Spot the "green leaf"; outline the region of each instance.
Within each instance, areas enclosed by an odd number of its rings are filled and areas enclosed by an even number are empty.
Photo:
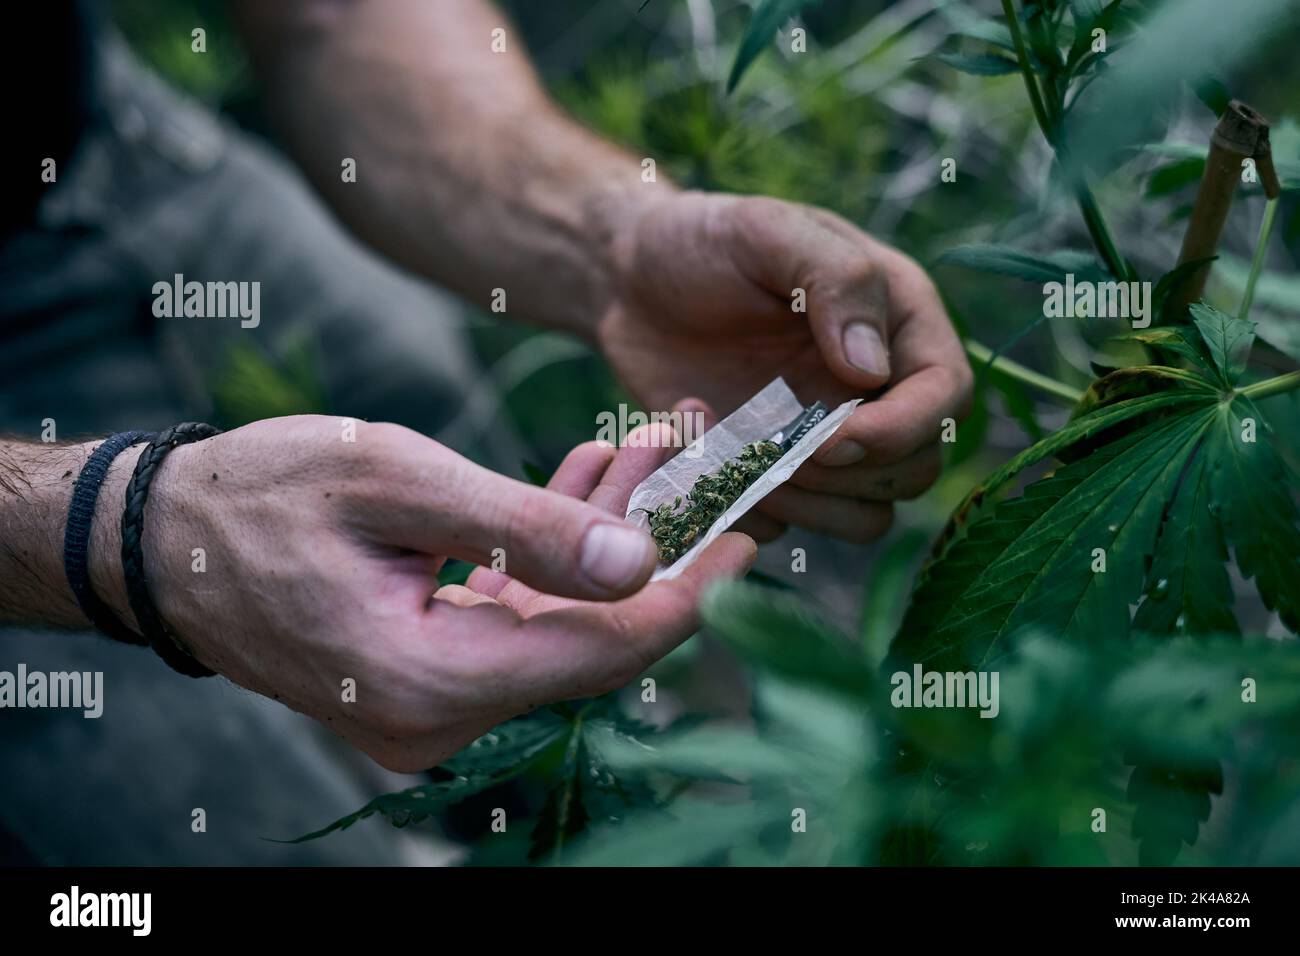
[[[1114,42],[1113,36],[1121,11],[1121,0],[1115,0],[1104,6],[1100,0],[1072,0],[1071,7],[1074,23],[1074,36],[1066,60],[1066,71],[1073,73],[1092,51],[1092,30],[1099,28],[1107,31],[1107,54],[1097,54],[1097,60],[1108,54]]]
[[[1146,594],[1134,622],[1140,630],[1204,632],[1234,632],[1230,586],[1224,567],[1230,546],[1243,577],[1254,578],[1262,600],[1294,630],[1300,622],[1300,518],[1292,492],[1296,480],[1275,448],[1265,421],[1247,397],[1230,392],[1245,367],[1254,326],[1200,304],[1193,307],[1194,327],[1143,331],[1135,337],[1176,350],[1209,374],[1157,366],[1121,369],[1092,385],[1071,425],[1084,425],[1107,441],[1078,458],[1081,441],[1066,428],[1011,461],[972,494],[950,522],[950,542],[920,581],[890,656],[900,663],[940,660],[965,667],[984,665],[1013,635],[1031,626],[1087,640],[1130,632],[1129,606]],[[955,531],[978,500],[1031,463],[1070,451],[1071,463],[975,520],[962,538]],[[1144,423],[1126,434],[1112,426],[1133,421]]]
[[[917,563],[927,544],[926,535],[918,529],[910,529],[890,542],[874,563],[865,590],[860,638],[869,660],[874,663],[882,661],[887,653],[890,640],[896,631],[906,607],[906,597],[909,583]]]
[[[273,355],[253,344],[241,344],[230,347],[221,359],[212,381],[213,402],[220,421],[232,427],[265,418],[327,411],[329,406],[324,386],[320,359],[313,341],[304,341],[291,346],[280,355]]]
[[[1134,617],[1134,630],[1161,635],[1180,633],[1199,635],[1232,634],[1239,630],[1232,610],[1234,595],[1226,567],[1228,555],[1218,523],[1210,509],[1209,466],[1207,453],[1195,456],[1182,480],[1169,507],[1165,523],[1152,559],[1145,596]]]
[[[401,827],[420,822],[436,810],[517,776],[529,767],[547,750],[565,737],[569,724],[544,712],[507,722],[475,741],[443,765],[450,778],[433,783],[379,796],[358,810],[335,821],[320,829],[288,841],[275,842],[302,843],[347,828],[359,821],[380,813],[394,826]]]
[[[1223,786],[1222,772],[1217,763],[1213,768],[1190,770],[1175,769],[1160,765],[1142,764],[1135,767],[1131,776],[1126,796],[1136,807],[1131,829],[1132,836],[1140,842],[1139,863],[1144,866],[1167,866],[1174,862],[1182,844],[1192,845],[1196,842],[1200,824],[1208,819],[1211,809],[1210,795],[1221,793]]]
[[[765,590],[738,582],[725,582],[710,589],[702,604],[701,611],[706,624],[724,638],[741,657],[778,675],[852,696],[862,695],[873,683],[873,672],[851,641],[815,616],[805,604],[792,595]]]
[[[1096,408],[1074,418],[1059,430],[1014,457],[973,489],[953,513],[941,538],[941,542],[952,538],[968,520],[971,513],[1021,471],[1134,418],[1168,411],[1177,406],[1200,400],[1204,402],[1206,396],[1197,397],[1188,391],[1168,391],[1129,398]]]
[[[1093,253],[1068,250],[1039,254],[1027,252],[1008,245],[992,244],[967,244],[950,249],[938,257],[935,264],[950,264],[985,272],[1009,276],[1035,282],[1062,281],[1071,272],[1079,279],[1101,280],[1107,274]]]
[[[1125,44],[1121,55],[1108,58],[1112,67],[1090,92],[1099,99],[1119,107],[1075,114],[1077,121],[1070,130],[1069,175],[1072,179],[1088,170],[1104,169],[1115,152],[1149,137],[1153,119],[1177,100],[1187,76],[1200,74],[1208,64],[1225,75],[1257,55],[1261,37],[1267,37],[1286,16],[1294,0],[1258,0],[1234,6],[1232,16],[1225,16],[1223,0],[1179,0],[1173,3],[1152,4],[1144,14],[1142,26]]]
[[[464,585],[477,565],[456,559],[449,559],[438,572],[437,578],[439,586],[454,585]]]
[[[1213,418],[1211,399],[1206,396],[1179,415],[1161,419],[1093,451],[1090,455],[1031,485],[1021,497],[1001,503],[949,549],[916,592],[890,656],[901,665],[922,662],[936,669],[966,670],[985,666],[1000,655],[1008,638],[1030,626],[1088,641],[1129,631],[1129,605],[1139,596],[1167,503],[1189,459]],[[1104,551],[1105,571],[1095,570],[1098,548]]]
[[[967,54],[956,52],[939,52],[930,54],[923,59],[937,60],[961,72],[974,75],[987,76],[1004,75],[1019,72],[1018,63],[1009,57],[993,53]]]
[[[1242,576],[1253,580],[1265,606],[1278,612],[1284,624],[1293,632],[1300,632],[1300,517],[1294,497],[1300,482],[1276,450],[1276,440],[1253,401],[1240,396],[1216,409],[1219,427],[1213,430],[1206,452],[1210,459],[1208,509],[1216,517]],[[1251,432],[1245,420],[1252,419],[1254,440],[1245,440]]]
[[[1086,24],[1098,17],[1103,12],[1103,5],[1102,0],[1070,0],[1069,4],[1072,14],[1076,21]]]
[[[1163,197],[1193,184],[1199,183],[1203,176],[1205,163],[1203,158],[1185,158],[1157,168],[1149,176],[1145,192],[1146,198],[1151,199]]]
[[[1289,275],[1276,272],[1262,272],[1259,277],[1255,292],[1252,319],[1258,322],[1257,331],[1258,337],[1294,359],[1300,360],[1300,322],[1296,321],[1295,315],[1300,313],[1300,275]],[[1227,254],[1221,254],[1213,277],[1224,286],[1228,301],[1241,301],[1250,271],[1249,262]]]
[[[1207,347],[1222,381],[1229,388],[1234,387],[1244,370],[1254,338],[1255,323],[1229,316],[1200,301],[1190,306],[1191,316]]]
[[[1179,326],[1155,326],[1150,328],[1128,332],[1116,337],[1119,341],[1134,342],[1177,354],[1189,361],[1196,368],[1212,380],[1216,380],[1218,376],[1216,367],[1206,353],[1204,343],[1196,331]]]
[[[728,93],[733,92],[743,75],[767,46],[782,25],[801,11],[812,0],[762,0],[750,19],[748,26],[743,36],[729,75],[726,88]]]
[[[529,860],[537,860],[552,853],[558,858],[566,841],[584,830],[589,819],[582,793],[584,779],[590,768],[583,740],[583,725],[580,719],[575,721],[570,733],[559,774],[549,790],[544,804],[530,836]]]
[[[1046,432],[1038,418],[1036,403],[1025,386],[1018,380],[996,368],[991,368],[988,374],[988,381],[1000,394],[1005,411],[1019,424],[1031,441],[1037,442],[1045,436]]]

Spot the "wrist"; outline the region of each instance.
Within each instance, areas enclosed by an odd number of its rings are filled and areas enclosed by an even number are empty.
[[[627,285],[627,278],[633,262],[638,226],[645,215],[681,193],[680,188],[665,179],[648,183],[637,180],[634,184],[615,188],[605,188],[594,191],[585,204],[586,234],[589,245],[589,260],[598,264],[600,276],[600,290],[594,301],[574,319],[578,326],[575,330],[590,340],[595,340],[597,325],[608,307]]]
[[[63,537],[75,482],[94,445],[54,444],[0,441],[0,541],[0,620],[75,628],[87,624],[66,581],[63,566]]]

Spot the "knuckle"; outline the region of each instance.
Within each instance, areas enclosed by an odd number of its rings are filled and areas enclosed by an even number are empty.
[[[615,447],[610,443],[602,440],[592,439],[575,446],[565,457],[561,467],[571,462],[584,460],[591,457],[612,456]]]
[[[364,443],[366,454],[362,456],[369,466],[369,471],[382,477],[396,474],[404,462],[412,439],[419,437],[416,433],[402,426],[386,422],[367,424],[359,437],[360,441]]]
[[[507,561],[518,560],[529,552],[531,540],[534,536],[534,525],[535,519],[532,509],[523,506],[517,501],[503,501],[489,506],[498,509],[497,521],[493,525],[500,529],[501,541],[499,546],[504,549]]]

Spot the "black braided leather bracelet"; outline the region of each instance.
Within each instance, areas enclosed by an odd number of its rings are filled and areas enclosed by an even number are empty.
[[[65,576],[81,610],[96,629],[116,640],[135,645],[145,645],[147,641],[120,621],[113,611],[98,598],[91,585],[88,567],[88,547],[94,513],[101,486],[114,459],[129,446],[153,439],[153,432],[130,431],[112,435],[97,446],[87,460],[75,482],[65,530],[64,551]]]
[[[211,676],[215,673],[199,662],[183,641],[170,630],[157,610],[150,595],[144,569],[143,538],[144,510],[153,477],[158,467],[169,452],[179,445],[195,442],[220,434],[220,429],[201,423],[181,423],[159,433],[140,456],[127,489],[122,524],[122,562],[128,599],[132,610],[148,643],[167,664],[180,673],[192,677]]]

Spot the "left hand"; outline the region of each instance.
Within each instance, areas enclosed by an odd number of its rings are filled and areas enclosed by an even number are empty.
[[[780,374],[805,404],[820,399],[832,407],[852,397],[877,395],[861,405],[793,479],[764,499],[749,530],[762,538],[776,537],[789,523],[861,543],[883,535],[892,520],[892,500],[918,496],[937,479],[941,463],[938,441],[944,418],[963,418],[969,407],[973,378],[960,343],[930,279],[916,262],[827,211],[773,199],[674,191],[644,209],[614,238],[617,278],[613,302],[597,324],[597,338],[619,377],[647,409],[669,409],[685,395],[699,396],[713,410],[727,414]],[[796,290],[802,288],[806,311],[794,312]]]

